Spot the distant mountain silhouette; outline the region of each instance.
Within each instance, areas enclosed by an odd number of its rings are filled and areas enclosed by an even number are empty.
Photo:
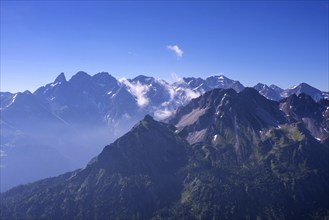
[[[1,151],[4,156],[1,157],[1,190],[3,191],[13,186],[46,177],[55,175],[81,167],[92,157],[96,155],[101,151],[101,147],[115,140],[126,132],[147,114],[158,120],[167,120],[181,106],[187,105],[191,100],[214,88],[231,89],[237,92],[242,92],[245,88],[239,81],[230,79],[222,75],[210,76],[205,79],[192,77],[182,78],[173,83],[169,83],[163,80],[148,76],[141,75],[131,79],[123,79],[119,80],[104,71],[92,76],[81,70],[69,79],[62,73],[51,83],[41,87],[33,93],[26,91],[22,93],[1,93],[0,99],[1,127]],[[320,98],[329,97],[328,93],[320,91],[302,82],[299,86],[284,90],[274,85],[268,86],[259,84],[254,87],[261,94],[269,99],[277,101],[294,94],[306,93],[318,102]],[[34,158],[40,158],[40,149],[51,160],[63,161],[59,163],[54,163],[49,171],[42,161]],[[314,126],[311,130],[321,136],[317,124],[310,121],[309,127]]]

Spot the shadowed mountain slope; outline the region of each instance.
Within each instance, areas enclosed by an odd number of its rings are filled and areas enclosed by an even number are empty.
[[[126,134],[108,146],[83,169],[30,184],[17,187],[1,194],[1,219],[117,219],[258,219],[312,219],[329,217],[329,192],[328,139],[325,133],[328,128],[328,103],[324,101],[320,102],[308,101],[310,97],[303,95],[291,97],[280,102],[267,100],[254,89],[248,88],[239,93],[231,89],[226,90],[218,89],[212,90],[193,100],[186,106],[179,108],[168,124],[156,121],[148,115]],[[321,129],[322,139],[317,138],[303,120],[306,116],[317,122]],[[290,106],[288,111],[282,106],[286,103]],[[299,103],[303,103],[306,108],[301,108]]]

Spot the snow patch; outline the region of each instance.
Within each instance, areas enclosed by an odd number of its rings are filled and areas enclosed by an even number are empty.
[[[215,144],[219,141],[219,137],[221,137],[217,134],[215,134],[212,140],[212,144]]]
[[[296,88],[300,85],[295,85],[291,87],[288,89],[292,89],[291,90]]]
[[[52,83],[51,82],[50,87],[54,87],[61,84],[63,82],[55,82],[57,83]]]
[[[8,107],[12,105],[15,101],[18,94],[15,94],[12,99],[12,101],[5,107]]]

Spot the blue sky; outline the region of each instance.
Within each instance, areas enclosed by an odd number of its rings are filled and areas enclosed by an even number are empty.
[[[45,84],[53,81],[56,76],[62,72],[69,78],[81,69],[91,75],[105,71],[118,78],[124,77],[129,78],[142,74],[172,80],[172,73],[182,76],[205,77],[216,74],[223,74],[229,78],[238,80],[246,86],[252,86],[259,82],[277,85],[284,88],[303,82],[328,92],[328,1],[179,1],[159,2],[141,1],[137,2],[79,1],[1,1],[1,91],[19,92],[27,89],[32,91]],[[177,45],[183,53],[180,57],[167,47]]]

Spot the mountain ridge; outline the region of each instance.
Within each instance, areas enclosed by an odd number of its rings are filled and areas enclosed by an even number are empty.
[[[325,218],[329,212],[329,202],[327,196],[329,192],[329,169],[327,165],[329,154],[327,143],[329,139],[326,132],[322,141],[317,140],[312,134],[303,118],[311,111],[313,115],[307,115],[317,121],[323,132],[328,130],[328,102],[314,102],[311,97],[303,94],[291,96],[279,102],[268,100],[250,87],[238,93],[232,89],[214,89],[193,100],[187,105],[179,108],[169,124],[156,121],[148,114],[127,133],[109,145],[95,158],[91,160],[85,168],[53,178],[43,180],[24,186],[19,186],[1,194],[1,218],[9,219],[33,218],[108,219],[118,218],[131,219],[160,219],[177,218],[182,219],[253,218],[279,218],[283,219],[316,218]],[[190,135],[201,129],[206,129],[203,139],[188,143]],[[281,106],[293,106],[287,111]],[[307,108],[300,108],[305,101]],[[271,115],[272,120],[268,119],[267,113]],[[196,114],[196,110],[205,109]],[[180,123],[183,117],[185,123]]]
[[[178,107],[186,105],[193,99],[216,87],[224,89],[230,88],[241,93],[245,87],[238,80],[232,80],[222,75],[206,77],[206,79],[191,77],[180,78],[172,84],[157,78],[141,75],[131,79],[117,79],[106,72],[101,72],[91,76],[85,72],[81,71],[67,80],[64,73],[59,74],[54,81],[39,88],[33,93],[29,92],[13,94],[1,92],[0,104],[1,122],[1,150],[6,157],[2,157],[2,175],[7,178],[1,178],[2,190],[21,183],[27,182],[24,177],[22,182],[10,182],[15,174],[24,173],[28,174],[28,170],[38,173],[36,167],[48,167],[43,165],[29,167],[33,164],[38,163],[38,160],[28,160],[39,156],[37,150],[32,150],[25,153],[27,146],[38,146],[43,149],[49,149],[49,159],[54,155],[59,155],[55,160],[67,161],[61,164],[74,164],[69,167],[58,167],[58,172],[50,172],[49,175],[55,175],[61,173],[65,170],[69,170],[83,166],[90,158],[101,151],[101,147],[114,140],[129,130],[135,123],[143,118],[145,114],[150,114],[158,120],[165,120],[172,116]],[[314,118],[306,118],[305,122],[314,135],[322,139],[322,133]],[[261,88],[265,87],[281,94],[283,90],[273,85],[269,87],[262,84]],[[273,100],[278,98],[268,97],[271,93],[264,92],[264,96]],[[293,90],[297,93],[304,91],[305,84],[302,89]],[[318,99],[320,93],[310,95]],[[16,111],[12,107],[17,105]],[[307,91],[318,91],[313,89]],[[19,171],[14,169],[20,167]],[[70,146],[69,150],[65,146]],[[75,156],[79,154],[79,159]],[[258,91],[262,94],[262,90]]]

